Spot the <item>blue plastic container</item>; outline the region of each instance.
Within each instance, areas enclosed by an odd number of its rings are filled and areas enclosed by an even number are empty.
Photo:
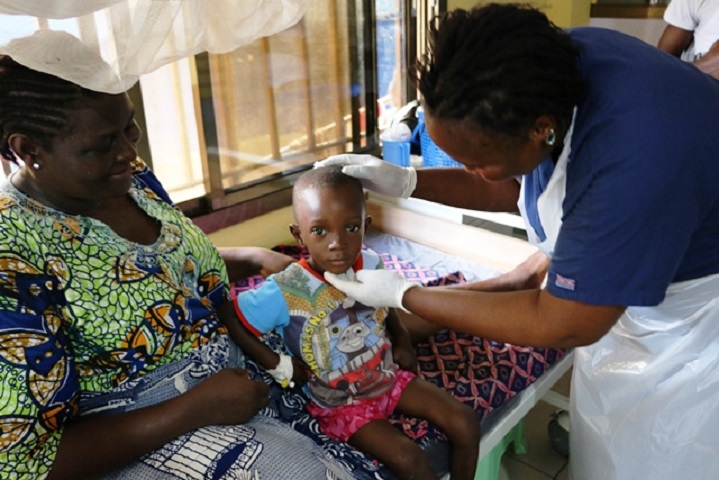
[[[405,167],[410,165],[410,140],[402,141],[390,141],[382,140],[382,155],[384,160],[397,165]]]

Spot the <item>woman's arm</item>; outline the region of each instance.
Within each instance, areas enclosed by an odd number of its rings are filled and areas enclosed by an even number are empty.
[[[616,322],[626,308],[621,306],[597,306],[555,297],[547,291],[538,289],[509,292],[484,292],[463,290],[441,287],[414,287],[405,291],[402,302],[403,306],[423,318],[440,325],[470,334],[503,342],[527,346],[563,348],[587,345],[599,340]]]
[[[359,270],[354,281],[326,272],[325,277],[329,282],[349,296],[369,306],[386,305],[391,307],[408,309],[414,314],[430,322],[459,331],[501,342],[538,347],[573,347],[591,344],[603,336],[613,326],[627,307],[621,306],[605,306],[591,305],[555,297],[546,290],[532,289],[509,292],[484,292],[443,287],[421,287],[396,272],[387,270]]]
[[[65,426],[56,457],[48,480],[62,479],[93,478],[116,469],[159,447],[183,434],[203,426],[244,423],[268,404],[268,386],[262,382],[250,380],[246,371],[237,369],[225,369],[209,378],[183,395],[156,405],[121,414],[80,418]]]
[[[489,182],[476,175],[470,173],[461,168],[432,168],[417,170],[417,184],[412,196],[413,197],[445,204],[456,207],[476,210],[502,212],[512,212],[517,211],[517,202],[519,197],[520,183],[513,179],[501,182]]]
[[[519,195],[519,182],[512,180],[501,182],[489,182],[460,168],[431,168],[415,170],[409,167],[399,167],[369,155],[343,154],[330,157],[314,166],[344,165],[343,172],[360,180],[365,188],[383,195],[406,198],[410,196],[462,208],[488,211],[507,212],[517,211],[517,202]]]
[[[512,270],[499,276],[475,282],[452,285],[444,287],[449,289],[483,291],[488,292],[501,292],[541,288],[546,276],[549,261],[549,257],[541,251],[537,251]],[[439,324],[430,322],[412,313],[394,310],[398,315],[410,334],[412,343],[422,341],[446,327]]]
[[[228,276],[231,281],[236,281],[254,275],[260,274],[266,277],[272,274],[283,270],[295,260],[292,257],[266,248],[258,247],[218,247],[218,250],[227,267]]]

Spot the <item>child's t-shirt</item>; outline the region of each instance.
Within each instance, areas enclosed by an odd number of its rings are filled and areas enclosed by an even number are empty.
[[[368,307],[349,297],[325,281],[321,275],[312,269],[306,260],[302,259],[281,272],[269,277],[259,288],[242,292],[236,299],[236,310],[243,324],[257,336],[276,330],[281,336],[290,353],[302,359],[313,372],[305,391],[319,406],[330,407],[348,404],[354,399],[375,397],[387,391],[393,383],[398,366],[393,361],[391,344],[386,336],[385,323],[389,309]],[[383,268],[381,258],[372,251],[362,251],[352,270]]]

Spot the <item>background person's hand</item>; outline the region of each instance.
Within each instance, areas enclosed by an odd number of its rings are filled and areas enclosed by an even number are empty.
[[[373,307],[378,307],[400,308],[407,311],[402,305],[402,301],[405,291],[413,287],[419,286],[418,282],[411,282],[397,272],[389,270],[359,270],[356,274],[356,281],[349,280],[329,272],[324,274],[326,280],[349,297],[353,298],[365,305]]]
[[[706,54],[693,62],[699,69],[715,78],[719,79],[719,39],[712,44],[712,45]]]
[[[409,167],[401,167],[382,160],[371,155],[347,154],[342,154],[329,157],[322,161],[315,163],[315,168],[336,165],[344,166],[342,172],[360,180],[364,188],[383,195],[405,198],[409,198],[416,187],[417,180],[415,168]]]
[[[215,425],[234,425],[244,423],[253,417],[269,403],[269,386],[261,381],[250,380],[247,370],[228,368],[215,374],[184,394],[191,405],[189,414],[198,416],[198,426]]]

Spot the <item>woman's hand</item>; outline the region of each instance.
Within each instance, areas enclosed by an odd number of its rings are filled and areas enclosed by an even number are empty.
[[[400,308],[405,311],[402,301],[405,292],[412,287],[421,286],[416,282],[411,282],[395,271],[387,270],[361,270],[356,273],[356,281],[346,279],[327,271],[324,275],[326,280],[349,297],[353,298],[368,306],[377,307]]]
[[[196,427],[211,425],[227,425],[244,423],[253,417],[269,403],[269,386],[261,381],[251,380],[247,371],[240,369],[224,369],[201,383],[183,395],[189,403],[188,414],[196,416],[198,423]]]
[[[384,195],[405,198],[409,198],[416,187],[417,177],[415,169],[411,167],[400,167],[370,155],[343,154],[331,156],[322,161],[315,163],[315,168],[337,165],[344,166],[342,172],[360,180],[364,188]]]
[[[233,425],[245,423],[269,403],[269,388],[265,383],[251,380],[244,369],[224,369],[183,394],[161,403],[124,413],[113,415],[80,417],[66,425],[49,479],[86,478],[95,478],[122,466],[194,429],[210,425]]]
[[[541,251],[537,251],[512,270],[496,277],[476,282],[449,287],[457,289],[492,292],[537,289],[542,288],[548,269],[549,261],[549,257]]]

